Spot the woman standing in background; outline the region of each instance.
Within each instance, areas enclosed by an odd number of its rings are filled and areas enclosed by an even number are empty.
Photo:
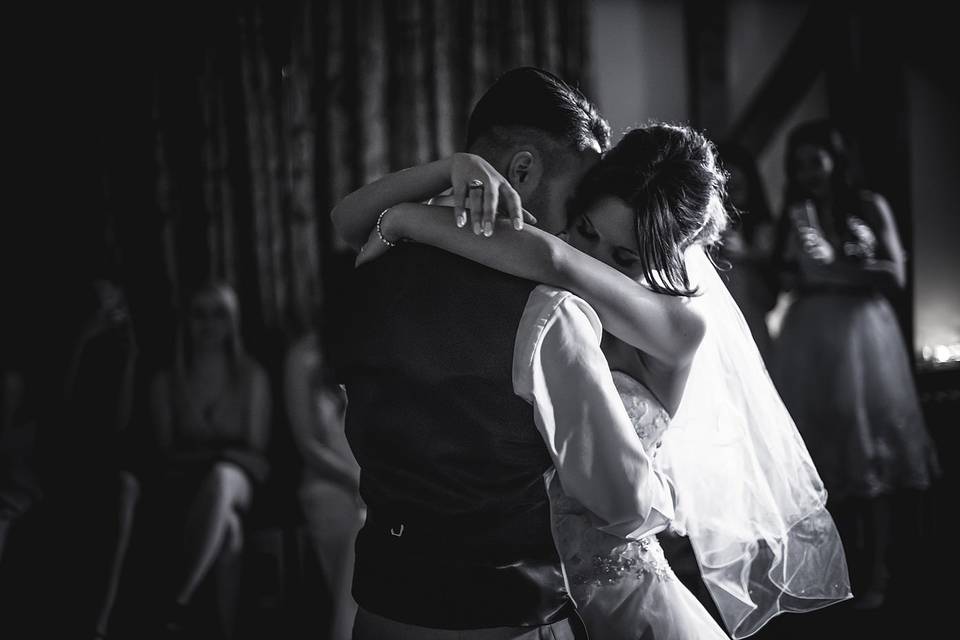
[[[777,254],[781,261],[781,286],[796,291],[797,299],[787,313],[776,346],[774,378],[832,498],[841,528],[847,531],[850,549],[854,540],[863,540],[863,572],[854,591],[860,608],[878,608],[884,601],[889,575],[886,558],[892,524],[888,496],[897,489],[927,489],[938,470],[934,447],[925,427],[914,384],[910,362],[897,319],[885,294],[901,291],[905,284],[905,255],[889,205],[880,194],[856,188],[849,177],[847,156],[840,132],[828,121],[814,121],[797,126],[788,137],[786,160],[787,187]]]

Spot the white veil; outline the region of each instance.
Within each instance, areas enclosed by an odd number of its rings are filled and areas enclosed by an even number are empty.
[[[663,440],[659,463],[676,486],[679,504],[674,528],[689,537],[705,582],[733,639],[750,636],[781,611],[810,611],[852,597],[844,551],[832,518],[825,508],[826,491],[794,423],[772,383],[741,312],[703,250],[698,246],[687,252],[687,263],[691,281],[702,293],[690,301],[704,313],[708,328],[693,364],[682,403]]]

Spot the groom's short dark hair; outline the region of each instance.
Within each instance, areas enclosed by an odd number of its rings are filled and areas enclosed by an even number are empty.
[[[488,137],[499,138],[513,130],[525,130],[547,135],[553,142],[578,153],[596,145],[604,152],[610,143],[610,128],[605,119],[600,116],[596,108],[581,92],[553,74],[535,67],[521,67],[509,71],[500,76],[478,101],[469,118],[467,130],[467,150],[473,148],[476,143]]]

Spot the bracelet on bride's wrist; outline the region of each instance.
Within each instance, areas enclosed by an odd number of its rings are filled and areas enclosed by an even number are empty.
[[[381,241],[387,246],[392,248],[396,246],[398,242],[391,241],[387,239],[383,233],[382,228],[382,223],[385,216],[391,209],[387,208],[382,211],[379,216],[377,220],[376,227],[377,233]]]

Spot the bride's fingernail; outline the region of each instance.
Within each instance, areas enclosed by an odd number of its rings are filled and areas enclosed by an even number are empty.
[[[483,232],[486,237],[488,237],[492,236],[493,232],[492,223],[488,221],[484,222],[484,227]]]
[[[518,219],[515,219],[513,223],[514,228],[518,231],[521,231],[523,228],[523,221]]]
[[[456,221],[458,228],[463,228],[466,224],[467,220],[465,212],[461,211],[457,215]]]
[[[473,231],[476,235],[480,235],[481,233],[481,226],[479,221],[475,221],[473,224]]]

